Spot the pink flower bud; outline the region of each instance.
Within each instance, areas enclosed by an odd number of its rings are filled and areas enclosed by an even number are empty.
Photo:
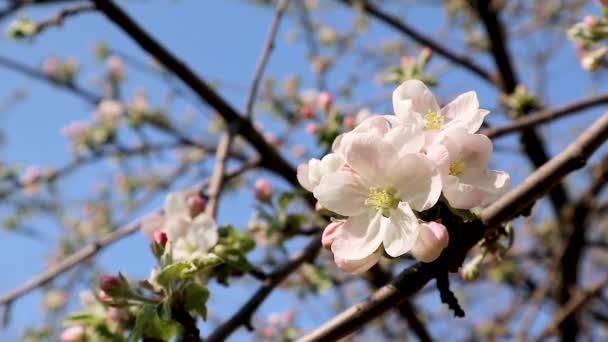
[[[168,240],[167,235],[166,233],[160,230],[156,230],[153,234],[153,239],[155,243],[163,247],[165,247],[166,244]]]
[[[328,224],[324,230],[322,236],[322,244],[325,249],[330,250],[331,250],[331,246],[334,240],[340,231],[343,225],[343,222],[333,222],[329,224]]]
[[[344,129],[348,131],[353,129],[356,125],[356,120],[353,116],[349,115],[348,115],[343,118],[343,122],[342,122]]]
[[[300,116],[301,114],[302,118],[307,119],[313,118],[315,113],[314,112],[310,106],[306,105],[305,105],[300,108]]]
[[[420,231],[417,239],[411,251],[412,255],[418,260],[424,262],[431,262],[438,258],[443,250],[443,249],[447,247],[449,242],[449,237],[447,229],[443,224],[436,222],[429,222],[429,223],[421,225]]]
[[[400,62],[402,66],[406,66],[408,65],[415,60],[413,57],[409,56],[405,55],[407,56],[403,56],[400,58]]]
[[[289,324],[293,322],[294,318],[294,311],[292,310],[288,310],[282,313],[282,320],[284,324]]]
[[[275,330],[273,327],[269,326],[265,327],[264,328],[262,331],[262,336],[267,338],[271,338],[275,336]]]
[[[281,322],[281,315],[277,312],[273,312],[268,316],[268,320],[269,324],[275,326],[280,324]]]
[[[63,342],[80,342],[84,341],[85,333],[85,329],[83,326],[79,325],[75,325],[69,327],[64,330],[60,336],[60,341]]]
[[[99,286],[101,290],[102,290],[108,294],[115,292],[121,288],[121,284],[120,280],[116,277],[111,275],[102,275],[100,278],[99,282]]]
[[[317,101],[317,105],[319,109],[326,111],[330,108],[333,102],[333,98],[331,94],[327,92],[322,92],[318,94]]]
[[[421,56],[422,58],[427,59],[431,57],[433,52],[433,50],[432,49],[428,47],[424,47],[421,51]]]
[[[306,126],[306,132],[311,135],[314,135],[318,130],[318,125],[316,123],[312,122]]]
[[[273,192],[273,188],[271,184],[268,180],[264,179],[258,179],[254,184],[254,195],[257,200],[262,201],[269,201],[272,196]]]
[[[194,217],[201,213],[205,211],[206,205],[206,201],[198,195],[193,195],[188,198],[188,207],[189,205],[191,215]]]
[[[269,132],[264,134],[264,137],[267,142],[274,147],[280,147],[282,144],[281,140],[280,140],[272,133]]]
[[[588,15],[584,17],[583,22],[588,29],[591,29],[596,25],[599,23],[598,17],[592,15]]]

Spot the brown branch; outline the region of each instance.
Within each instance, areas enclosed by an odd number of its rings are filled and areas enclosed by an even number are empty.
[[[451,50],[437,41],[417,31],[396,17],[383,11],[367,0],[338,0],[343,3],[355,7],[361,5],[364,11],[378,19],[400,32],[410,37],[423,46],[427,46],[435,52],[450,61],[467,69],[486,81],[493,84],[498,84],[497,78],[478,64],[474,63],[472,59],[468,58],[467,56],[461,55]]]
[[[157,41],[149,35],[121,9],[109,0],[94,0],[100,11],[121,28],[142,48],[153,56],[165,67],[171,71],[198,95],[200,99],[215,109],[223,118],[225,122],[236,127],[235,132],[244,137],[257,151],[261,157],[260,165],[278,174],[294,186],[298,186],[295,169],[281,156],[275,148],[268,144],[264,138],[253,126],[250,122],[242,117],[226,100],[221,97],[204,81],[200,78],[188,67]]]
[[[70,7],[66,7],[53,16],[35,23],[35,33],[38,34],[42,32],[48,28],[54,26],[60,26],[66,18],[80,14],[86,12],[90,12],[95,10],[96,8],[93,3],[88,2],[86,3],[78,4]]]
[[[532,174],[518,186],[480,213],[480,220],[466,224],[466,227],[458,227],[460,234],[450,234],[450,244],[439,259],[431,263],[417,263],[404,271],[394,280],[371,295],[370,298],[344,311],[332,319],[302,337],[297,341],[318,341],[333,340],[348,335],[376,317],[409,298],[440,272],[457,269],[467,252],[490,230],[518,215],[569,173],[584,166],[590,155],[605,141],[608,134],[608,114],[605,114],[590,127],[563,151]]]
[[[208,201],[205,209],[205,213],[210,216],[216,218],[219,196],[223,187],[225,178],[224,171],[226,166],[227,156],[233,141],[233,134],[228,127],[228,131],[223,134],[218,145],[214,167],[214,169],[209,186],[208,193]]]
[[[482,130],[480,133],[486,135],[491,138],[496,138],[528,128],[564,117],[595,106],[608,103],[608,93],[595,96],[586,99],[573,102],[563,106],[553,109],[546,109],[536,113],[519,118],[503,126],[487,128]]]
[[[539,335],[535,340],[537,341],[541,341],[552,335],[565,320],[586,303],[595,296],[597,296],[604,287],[608,286],[608,277],[597,282],[584,291],[578,291],[555,315],[551,322]]]
[[[144,219],[155,213],[162,213],[162,209],[158,209],[151,213],[143,216],[126,225],[117,228],[107,235],[95,242],[88,245],[77,252],[67,257],[62,261],[36,276],[17,288],[1,296],[0,297],[0,306],[5,305],[9,305],[20,297],[47,283],[82,262],[94,256],[104,248],[138,230]],[[244,172],[259,165],[256,159],[242,165],[226,175],[226,179],[230,179],[238,176]],[[195,188],[205,188],[208,184],[208,180],[205,180]],[[171,182],[175,177],[168,177]]]

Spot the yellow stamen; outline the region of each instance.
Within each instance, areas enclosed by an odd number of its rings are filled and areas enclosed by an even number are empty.
[[[396,196],[396,190],[392,188],[386,189],[381,189],[374,187],[370,188],[368,197],[365,201],[365,205],[367,205],[377,210],[381,210],[384,216],[389,216],[392,209],[396,209],[400,201]]]
[[[431,130],[440,129],[443,123],[444,119],[442,115],[435,112],[429,112],[424,116],[425,122],[425,129],[427,130]]]
[[[449,175],[455,176],[459,176],[463,172],[465,167],[465,163],[463,162],[456,161],[452,161],[450,162],[449,171]]]

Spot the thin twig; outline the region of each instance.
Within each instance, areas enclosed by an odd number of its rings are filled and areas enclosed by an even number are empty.
[[[605,141],[608,134],[608,114],[605,114],[590,127],[563,151],[532,174],[517,187],[480,213],[481,222],[475,221],[470,223],[463,227],[461,236],[451,237],[450,244],[439,259],[431,263],[418,263],[402,272],[392,283],[381,288],[364,301],[351,307],[302,337],[297,341],[318,341],[333,340],[348,335],[362,326],[366,323],[407,299],[420,289],[440,272],[445,270],[444,265],[463,259],[464,255],[491,229],[513,218],[548,191],[553,186],[564,178],[568,173],[584,166],[588,158]]]
[[[104,248],[138,230],[140,225],[146,218],[155,213],[162,213],[162,209],[158,209],[150,213],[145,215],[127,224],[116,229],[96,242],[92,243],[75,253],[69,256],[62,261],[36,276],[17,288],[1,296],[0,297],[0,306],[10,304],[18,298],[47,283],[82,262],[94,256]],[[244,172],[258,165],[258,160],[253,160],[242,165],[226,175],[226,179],[230,179],[238,176]],[[196,186],[197,189],[205,187],[209,184],[207,179]],[[167,179],[172,180],[176,177],[170,177]]]
[[[95,4],[89,2],[85,3],[79,4],[73,6],[67,7],[61,10],[56,14],[46,19],[39,21],[35,22],[35,33],[38,34],[42,32],[46,29],[53,26],[60,26],[66,18],[80,14],[86,12],[90,12],[95,10],[96,8]]]

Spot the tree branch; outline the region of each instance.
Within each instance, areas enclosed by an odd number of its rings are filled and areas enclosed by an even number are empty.
[[[518,186],[481,212],[479,221],[468,222],[465,227],[456,227],[460,234],[450,234],[450,243],[439,259],[431,263],[417,263],[403,271],[397,278],[371,295],[370,298],[344,311],[332,319],[302,337],[297,341],[321,341],[337,339],[351,333],[378,316],[409,298],[440,272],[457,269],[467,252],[490,230],[518,215],[569,173],[584,166],[590,155],[605,141],[608,134],[608,112],[598,120],[563,151],[532,174]]]
[[[262,135],[227,102],[221,97],[205,82],[200,78],[188,67],[157,41],[149,35],[122,10],[110,0],[93,0],[97,6],[107,17],[121,28],[142,48],[153,56],[164,66],[171,71],[198,95],[200,99],[215,109],[222,116],[226,123],[235,125],[237,134],[241,135],[256,149],[260,156],[260,165],[276,173],[295,186],[299,186],[297,181],[295,169],[281,156],[275,148],[268,144]]]

